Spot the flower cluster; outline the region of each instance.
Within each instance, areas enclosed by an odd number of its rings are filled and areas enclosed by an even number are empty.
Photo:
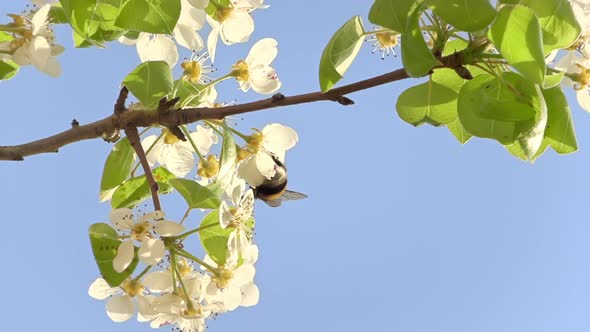
[[[201,210],[207,212],[199,225],[189,227],[188,210],[181,222],[168,221],[163,211],[155,211],[138,216],[129,208],[114,209],[110,214],[110,225],[100,223],[102,231],[91,231],[91,239],[102,276],[92,283],[88,292],[94,299],[107,300],[106,313],[114,322],[124,322],[136,315],[139,322],[147,322],[154,328],[175,325],[178,330],[195,332],[204,330],[207,319],[239,308],[257,305],[260,291],[254,281],[259,250],[253,240],[255,191],[257,187],[274,177],[277,172],[276,160],[284,163],[286,151],[292,148],[298,140],[297,133],[291,128],[275,123],[246,135],[222,122],[205,121],[192,133],[187,132],[187,141],[180,140],[166,128],[159,136],[149,135],[142,142],[149,162],[166,168],[177,177],[190,182],[212,201],[218,200],[215,208],[202,206]],[[203,250],[201,254],[192,254],[193,240],[193,234],[198,234]],[[216,155],[216,143],[221,142],[220,135],[223,139],[219,154],[233,150],[231,159]],[[104,248],[113,248],[112,256],[103,252]],[[244,143],[236,144],[233,135]]]

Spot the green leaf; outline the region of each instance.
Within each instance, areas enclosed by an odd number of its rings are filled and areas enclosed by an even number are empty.
[[[550,75],[545,75],[545,77],[542,85],[544,89],[549,89],[559,85],[561,82],[565,74],[565,72],[561,71],[561,72],[549,74]]]
[[[197,208],[206,209],[215,209],[219,208],[221,201],[214,192],[193,180],[177,178],[175,179],[170,179],[169,182],[183,197],[191,209]]]
[[[112,150],[106,159],[102,175],[100,187],[100,194],[99,198],[101,202],[107,200],[114,189],[118,187],[129,175],[135,158],[134,159],[135,154],[133,149],[127,138],[123,138],[118,143],[114,145]]]
[[[547,105],[548,113],[548,118],[547,127],[545,131],[545,139],[552,148],[559,154],[567,154],[577,151],[578,149],[574,125],[571,115],[570,109],[565,95],[559,86],[542,91]]]
[[[419,18],[422,12],[422,7],[417,7],[412,14],[408,22],[408,30],[401,35],[401,45],[402,61],[406,72],[412,77],[422,77],[431,71],[434,66],[441,64],[433,55],[427,45],[419,25]]]
[[[59,3],[55,5],[53,5],[50,9],[49,14],[50,20],[52,24],[68,24],[69,22],[68,18],[63,8]]]
[[[542,32],[544,53],[547,54],[553,50],[567,47],[574,43],[582,31],[580,26],[568,1],[566,0],[521,0],[519,4],[525,6],[531,9],[539,20],[541,26]]]
[[[539,21],[535,15],[529,8],[518,5],[506,5],[501,7],[496,19],[488,32],[488,37],[498,49],[507,62],[516,69],[528,79],[539,84],[543,83],[545,72],[545,61],[541,28]]]
[[[358,53],[363,42],[363,36],[364,30],[362,22],[359,16],[355,16],[348,21],[340,28],[336,32],[329,41],[322,54],[320,62],[319,74],[320,86],[323,93],[328,90],[341,79]]]
[[[111,287],[115,287],[119,285],[133,273],[138,263],[138,258],[136,254],[130,265],[125,270],[120,273],[115,271],[113,265],[113,259],[115,258],[118,248],[122,241],[118,239],[118,234],[110,225],[103,223],[95,223],[89,227],[89,234],[91,245],[95,260],[97,264],[102,277]]]
[[[204,85],[194,84],[187,80],[181,78],[174,82],[174,94],[171,98],[180,97],[177,108],[194,107],[200,105],[202,101],[207,99],[208,95],[214,90],[212,88],[208,88]]]
[[[467,1],[463,0],[427,0],[433,7],[434,12],[447,22],[460,30],[471,32],[475,32],[485,28],[492,22],[496,14],[495,10],[488,0],[471,0]]]
[[[0,32],[0,43],[10,41],[14,39],[14,38],[11,34],[1,31]]]
[[[464,129],[461,123],[459,118],[457,117],[455,120],[447,124],[448,129],[453,135],[461,144],[465,144],[472,136],[471,134]]]
[[[409,17],[415,6],[420,1],[412,0],[375,0],[369,12],[369,21],[374,24],[391,29],[397,32],[402,33],[407,31],[407,24]]]
[[[133,208],[137,206],[147,199],[151,197],[151,193],[145,175],[142,175],[125,181],[115,190],[111,200],[111,205],[113,209],[126,207],[129,208]],[[170,193],[173,189],[168,180],[175,178],[175,176],[169,171],[163,167],[158,167],[152,171],[155,179],[159,187],[158,193],[165,194]]]
[[[119,0],[60,0],[66,20],[71,25],[73,30],[82,38],[92,45],[101,46],[107,35],[111,36],[121,30],[113,25],[119,13]],[[86,45],[78,41],[77,44]]]
[[[15,76],[18,71],[19,71],[20,67],[16,63],[11,60],[0,60],[0,80],[8,80]]]
[[[213,210],[203,219],[199,227],[203,229],[199,232],[201,242],[207,254],[220,266],[224,265],[226,261],[228,253],[228,246],[227,246],[229,235],[235,230],[229,227],[225,229],[221,228],[219,220],[219,210]]]
[[[124,29],[160,34],[172,34],[173,31],[180,16],[181,6],[180,0],[123,0],[121,6],[120,12],[116,20],[115,25]]]
[[[546,107],[538,86],[514,73],[508,72],[503,74],[500,79],[488,74],[482,74],[467,82],[460,91],[458,99],[458,113],[461,123],[468,132],[474,136],[490,138],[497,140],[503,144],[510,144],[516,140],[527,136],[544,117],[543,112],[546,119]]]
[[[169,94],[172,90],[173,86],[173,82],[171,70],[168,64],[163,61],[149,61],[141,64],[132,71],[122,82],[138,100],[147,108],[151,107],[161,99]]]
[[[410,88],[404,91],[399,97],[396,104],[396,110],[401,119],[413,125],[417,126],[425,122],[436,126],[448,123],[452,121],[457,117],[456,106],[457,92],[446,86],[429,80],[429,81]],[[456,76],[452,70],[446,69],[450,71]]]

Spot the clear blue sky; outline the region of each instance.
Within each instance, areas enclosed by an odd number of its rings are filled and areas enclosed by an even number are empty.
[[[533,165],[516,160],[493,141],[475,139],[461,147],[445,128],[413,127],[399,120],[394,108],[397,95],[418,81],[406,80],[348,96],[357,103],[349,108],[326,102],[260,112],[237,117],[239,128],[262,127],[265,123],[278,122],[297,129],[301,141],[288,155],[291,189],[306,193],[311,197],[273,209],[258,202],[256,239],[261,251],[255,279],[262,292],[259,305],[241,309],[209,322],[209,331],[283,331],[523,332],[586,331],[590,330],[590,230],[588,201],[590,146],[590,118],[573,102],[580,152],[565,157],[549,151]],[[35,155],[22,162],[0,162],[3,237],[0,246],[2,254],[2,331],[149,331],[149,326],[131,321],[121,324],[112,323],[104,312],[104,303],[87,296],[88,286],[98,275],[86,233],[90,223],[108,220],[109,204],[98,204],[98,190],[103,163],[112,146],[100,140],[82,142],[62,148],[58,154]],[[0,145],[17,144],[65,130],[73,118],[84,124],[110,115],[122,78],[139,63],[134,48],[111,43],[107,49],[73,49],[70,36],[60,31],[59,39],[68,49],[60,58],[64,75],[56,80],[27,67],[12,80],[0,83],[0,96],[3,102]],[[371,1],[345,0],[341,1],[268,1],[271,8],[254,12],[256,27],[251,44],[220,48],[216,64],[222,74],[238,58],[244,58],[254,41],[268,36],[279,40],[279,56],[274,64],[283,83],[282,92],[288,95],[318,90],[317,71],[320,53],[334,31],[353,15],[363,15],[367,29],[373,28],[365,18]],[[366,43],[343,83],[367,78],[402,66],[399,58],[380,59]],[[226,101],[246,102],[260,97],[254,93],[241,94],[235,82],[227,81],[218,89]],[[168,217],[180,219],[185,205],[176,193],[163,200]],[[21,1],[5,1],[0,8],[0,17],[24,7]]]

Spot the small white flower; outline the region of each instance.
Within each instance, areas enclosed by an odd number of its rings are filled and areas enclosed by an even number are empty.
[[[242,43],[247,42],[254,30],[254,23],[251,14],[255,9],[266,8],[269,6],[263,4],[263,0],[232,0],[229,7],[218,10],[214,18],[207,16],[207,22],[211,25],[212,29],[208,37],[207,42],[208,51],[213,62],[215,58],[217,42],[220,36],[224,44],[229,45],[236,43]]]
[[[397,55],[394,49],[399,43],[400,34],[390,30],[389,31],[381,29],[379,29],[383,31],[373,33],[367,40],[368,42],[372,42],[372,53],[379,51],[381,54],[381,59],[383,59],[391,54],[397,57]]]
[[[235,207],[230,207],[226,201],[222,201],[219,211],[219,218],[221,227],[224,229],[230,227],[234,229],[232,233],[230,233],[228,240],[228,262],[233,261],[237,261],[242,253],[251,245],[251,227],[248,223],[252,216],[254,205],[254,194],[252,189],[250,189],[242,196],[243,191],[237,195],[232,199]]]
[[[266,179],[270,179],[276,174],[276,163],[273,159],[273,156],[284,164],[285,152],[295,146],[298,140],[298,135],[292,128],[276,123],[265,126],[260,132],[251,135],[255,138],[248,144],[248,148],[255,153],[243,161],[242,161],[238,168],[238,175],[249,183],[253,187],[259,186]]]
[[[269,38],[265,38],[254,44],[245,60],[241,60],[232,66],[233,71],[230,75],[234,76],[240,85],[240,89],[245,92],[252,88],[255,92],[263,94],[271,94],[275,92],[281,87],[281,83],[274,69],[269,66],[278,54],[277,44],[276,40]]]
[[[227,262],[224,266],[220,267],[210,258],[206,256],[204,261],[213,267],[218,271],[210,277],[210,281],[206,288],[205,300],[209,303],[223,303],[223,311],[231,311],[235,309],[239,306],[252,306],[258,303],[259,297],[259,290],[253,280],[255,273],[254,263],[258,260],[258,249],[256,245],[251,245],[242,252],[242,264],[238,266],[237,261]]]
[[[142,284],[138,281],[134,280],[127,280],[117,287],[110,287],[105,280],[101,278],[97,278],[90,286],[88,292],[89,296],[99,300],[103,300],[110,297],[106,305],[106,311],[108,316],[115,322],[123,322],[129,319],[135,314],[136,308],[133,299],[137,299],[138,321],[147,321],[154,313],[150,306],[154,296],[147,295]]]
[[[571,87],[576,91],[576,98],[579,104],[585,111],[590,112],[590,59],[583,58],[574,52],[569,52],[558,61],[555,68],[567,72],[562,81],[563,85]]]
[[[151,167],[157,163],[165,167],[171,172],[178,177],[185,177],[195,166],[195,152],[193,147],[188,140],[183,142],[167,130],[164,130],[164,137],[158,140],[157,136],[151,135],[145,138],[142,142],[143,149],[149,151],[146,156]],[[198,125],[196,131],[190,134],[193,141],[202,155],[207,155],[212,145],[217,142],[217,136],[212,129]]]
[[[119,246],[115,257],[113,263],[114,268],[117,272],[121,272],[129,266],[135,257],[134,246],[134,240],[142,243],[138,253],[139,260],[148,265],[154,265],[161,261],[165,253],[165,247],[163,241],[152,236],[152,231],[157,235],[166,237],[178,235],[184,230],[184,226],[170,221],[163,220],[164,216],[164,212],[160,211],[155,211],[142,216],[140,220],[136,223],[133,214],[133,210],[125,208],[110,211],[110,222],[120,231],[124,231],[128,232],[128,239],[123,241]]]
[[[0,44],[0,51],[12,52],[12,60],[20,66],[32,64],[35,68],[52,76],[57,78],[61,73],[61,67],[56,57],[64,51],[63,46],[54,43],[55,37],[52,29],[49,28],[49,16],[50,4],[45,4],[37,10],[30,19],[16,15],[11,15],[15,22],[11,24],[24,29],[24,31],[17,34],[15,32],[15,39]]]

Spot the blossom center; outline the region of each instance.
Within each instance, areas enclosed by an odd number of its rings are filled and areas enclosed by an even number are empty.
[[[576,66],[582,71],[578,74],[576,74],[576,78],[575,80],[580,84],[576,84],[575,89],[578,90],[584,89],[586,87],[590,84],[590,69],[583,66],[577,63],[576,62]]]
[[[131,231],[131,235],[135,240],[140,241],[147,235],[149,234],[150,225],[149,222],[145,221],[146,222],[141,222],[134,225]]]
[[[178,137],[171,133],[170,130],[166,129],[164,132],[164,143],[167,144],[175,144],[181,141],[178,139]]]
[[[217,287],[220,289],[226,288],[228,286],[229,282],[233,276],[233,271],[230,270],[225,268],[219,268],[217,272],[213,278],[213,279],[216,283]]]
[[[221,8],[217,9],[215,16],[215,19],[219,22],[223,22],[229,18],[234,9],[235,8],[229,7],[223,7],[225,8]]]
[[[232,72],[229,74],[234,77],[235,77],[237,81],[242,82],[247,82],[249,79],[249,75],[248,64],[243,60],[239,60],[236,64],[232,65]]]
[[[398,39],[396,34],[389,32],[380,32],[376,34],[376,39],[379,44],[382,48],[391,48],[395,47],[398,43]]]
[[[182,63],[181,66],[184,70],[183,75],[188,80],[193,83],[198,82],[201,77],[202,73],[202,68],[200,63],[196,61],[192,60],[194,61],[187,61]]]
[[[137,280],[126,280],[121,284],[120,288],[129,296],[133,298],[134,297],[142,293],[144,289],[143,285]]]
[[[219,170],[219,163],[215,156],[213,155],[208,155],[207,160],[199,159],[197,174],[202,177],[205,178],[211,178],[218,174]]]

